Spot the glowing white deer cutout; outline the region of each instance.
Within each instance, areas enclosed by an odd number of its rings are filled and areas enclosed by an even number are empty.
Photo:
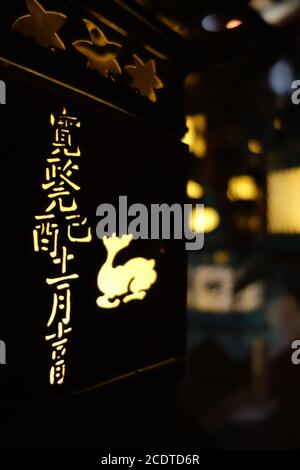
[[[97,281],[98,289],[105,294],[97,298],[97,305],[101,308],[111,309],[119,306],[121,302],[127,303],[133,300],[143,300],[151,286],[156,282],[157,276],[155,269],[155,259],[148,260],[141,257],[134,258],[130,260],[123,265],[113,266],[114,259],[118,253],[129,245],[133,239],[133,235],[124,235],[118,238],[115,233],[110,237],[103,237],[103,243],[107,251],[107,257],[105,262],[101,268],[98,275]]]

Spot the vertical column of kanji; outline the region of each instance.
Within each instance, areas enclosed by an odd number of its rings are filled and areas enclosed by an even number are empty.
[[[72,331],[71,320],[72,286],[75,281],[79,279],[80,274],[74,267],[75,256],[71,248],[73,243],[89,243],[92,238],[91,229],[88,225],[87,218],[83,218],[80,214],[76,194],[81,189],[78,183],[78,176],[81,153],[77,137],[77,130],[82,126],[78,118],[69,115],[65,107],[59,116],[51,115],[51,122],[54,132],[54,136],[49,154],[46,160],[45,179],[41,186],[46,195],[47,204],[43,214],[35,216],[35,224],[33,232],[34,250],[38,252],[45,252],[48,256],[51,263],[51,274],[46,279],[46,283],[51,292],[52,305],[47,324],[46,341],[51,344],[51,364],[49,378],[51,385],[59,385],[64,383],[66,371],[66,355],[70,332]]]

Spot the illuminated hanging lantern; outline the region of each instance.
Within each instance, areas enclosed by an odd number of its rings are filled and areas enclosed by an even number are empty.
[[[0,336],[9,346],[11,356],[20,357],[11,367],[16,378],[12,385],[23,400],[22,394],[48,401],[127,377],[143,374],[147,370],[175,363],[184,353],[184,319],[186,298],[184,276],[185,265],[184,242],[180,240],[134,239],[132,235],[119,231],[99,239],[96,232],[98,206],[102,204],[117,206],[119,196],[126,195],[129,203],[183,203],[185,192],[183,180],[185,147],[180,141],[182,125],[178,110],[182,78],[176,65],[178,53],[183,45],[181,38],[148,16],[129,11],[122,2],[97,7],[91,2],[55,2],[44,0],[28,0],[17,5],[8,4],[2,19],[4,44],[10,45],[0,53],[0,77],[6,89],[7,105],[2,106],[2,173],[4,181],[0,191],[4,202],[3,217],[8,224],[2,235],[3,263],[6,278],[2,283],[2,313],[0,317]],[[189,192],[200,197],[201,187],[189,186]]]

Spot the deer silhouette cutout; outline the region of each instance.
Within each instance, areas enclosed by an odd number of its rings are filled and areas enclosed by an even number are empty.
[[[147,291],[155,282],[157,278],[157,274],[155,270],[155,259],[148,260],[141,257],[134,258],[130,260],[123,265],[113,266],[114,259],[118,253],[129,245],[133,239],[133,235],[124,235],[118,238],[115,233],[110,237],[103,237],[103,243],[107,251],[107,257],[105,262],[101,268],[98,275],[97,282],[98,288],[104,295],[97,297],[97,305],[101,308],[109,309],[118,307],[122,301],[127,303],[133,300],[143,300],[146,295]]]

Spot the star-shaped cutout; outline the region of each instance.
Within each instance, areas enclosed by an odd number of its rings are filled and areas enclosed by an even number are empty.
[[[134,88],[138,89],[142,96],[148,97],[151,101],[156,102],[157,100],[155,90],[163,88],[163,83],[156,74],[156,68],[154,60],[150,60],[145,64],[137,55],[133,55],[135,65],[130,65],[125,67],[126,72],[134,79],[131,85]]]
[[[87,66],[92,69],[98,71],[102,76],[106,77],[110,74],[121,74],[122,72],[116,58],[119,53],[122,46],[119,44],[109,41],[99,27],[96,26],[93,22],[83,19],[84,22],[89,32],[91,41],[83,40],[74,41],[73,45],[79,52],[88,58]]]
[[[58,35],[57,33],[65,22],[67,17],[63,14],[58,12],[46,11],[37,0],[26,0],[26,4],[29,14],[21,17],[16,20],[12,26],[12,29],[22,34],[29,36],[41,45],[46,47],[50,46],[62,49],[65,49],[65,45]]]

